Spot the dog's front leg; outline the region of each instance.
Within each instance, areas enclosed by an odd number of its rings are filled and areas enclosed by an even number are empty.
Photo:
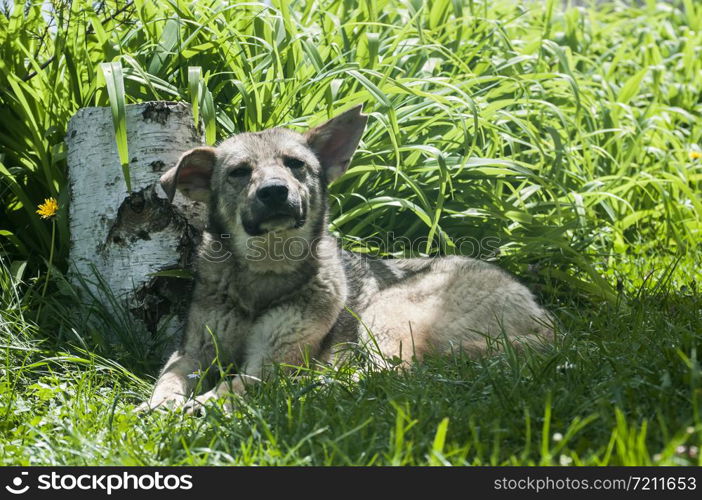
[[[222,380],[215,388],[197,397],[188,404],[187,410],[192,413],[201,410],[204,404],[215,399],[223,398],[225,411],[231,411],[233,395],[243,395],[250,385],[261,382],[269,373],[272,364],[300,365],[319,352],[320,344],[330,329],[338,312],[332,309],[328,315],[319,314],[319,310],[311,310],[300,304],[299,313],[292,318],[289,311],[295,304],[288,304],[284,310],[273,309],[258,320],[253,328],[246,347],[245,358],[241,372],[233,377]]]
[[[144,411],[151,410],[162,406],[176,408],[183,406],[192,392],[195,382],[193,375],[199,368],[199,361],[186,352],[176,351],[171,356],[164,367],[157,381],[151,397],[144,403],[137,408],[137,411]]]

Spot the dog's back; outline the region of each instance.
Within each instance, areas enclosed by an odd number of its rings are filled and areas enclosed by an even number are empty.
[[[490,343],[514,342],[518,345],[548,339],[552,336],[551,319],[548,313],[538,305],[530,291],[511,276],[496,266],[476,259],[457,256],[405,259],[376,259],[343,251],[342,261],[348,288],[347,310],[341,314],[331,333],[330,346],[346,342],[362,343],[380,360],[400,360],[404,363],[431,354],[447,354],[461,352],[472,354],[483,352]]]

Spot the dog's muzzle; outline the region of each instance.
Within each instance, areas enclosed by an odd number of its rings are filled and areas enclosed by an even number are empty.
[[[305,222],[305,208],[298,196],[291,192],[287,185],[281,179],[270,179],[262,184],[257,190],[255,198],[251,203],[250,209],[247,214],[242,215],[242,221],[245,231],[251,236],[261,235],[270,232],[302,227]]]

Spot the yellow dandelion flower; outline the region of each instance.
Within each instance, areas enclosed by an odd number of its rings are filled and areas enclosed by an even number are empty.
[[[42,219],[46,219],[55,216],[58,210],[59,206],[56,200],[52,197],[44,200],[44,203],[39,205],[36,213],[40,215]]]
[[[691,160],[695,160],[702,159],[702,152],[694,150],[693,150],[689,152],[689,157]]]

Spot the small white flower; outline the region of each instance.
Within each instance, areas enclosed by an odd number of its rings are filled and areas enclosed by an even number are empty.
[[[575,368],[575,364],[570,362],[566,362],[564,363],[556,366],[556,370],[560,372],[564,372],[571,369]]]
[[[687,447],[683,445],[679,445],[676,449],[676,454],[681,455],[685,454],[687,450]]]
[[[695,428],[693,426],[689,426],[686,428],[686,432],[689,434],[691,434],[695,432]]]
[[[690,446],[688,449],[688,453],[689,457],[694,458],[695,458],[698,456],[699,448],[696,446]]]
[[[559,442],[563,439],[563,435],[561,433],[557,432],[555,433],[554,433],[552,437],[553,441],[558,442]]]
[[[187,375],[188,378],[191,379],[195,379],[200,377],[201,375],[201,374],[200,370],[196,370],[196,371]]]
[[[559,460],[560,465],[563,466],[568,466],[572,464],[574,460],[570,457],[566,455],[560,455]]]

